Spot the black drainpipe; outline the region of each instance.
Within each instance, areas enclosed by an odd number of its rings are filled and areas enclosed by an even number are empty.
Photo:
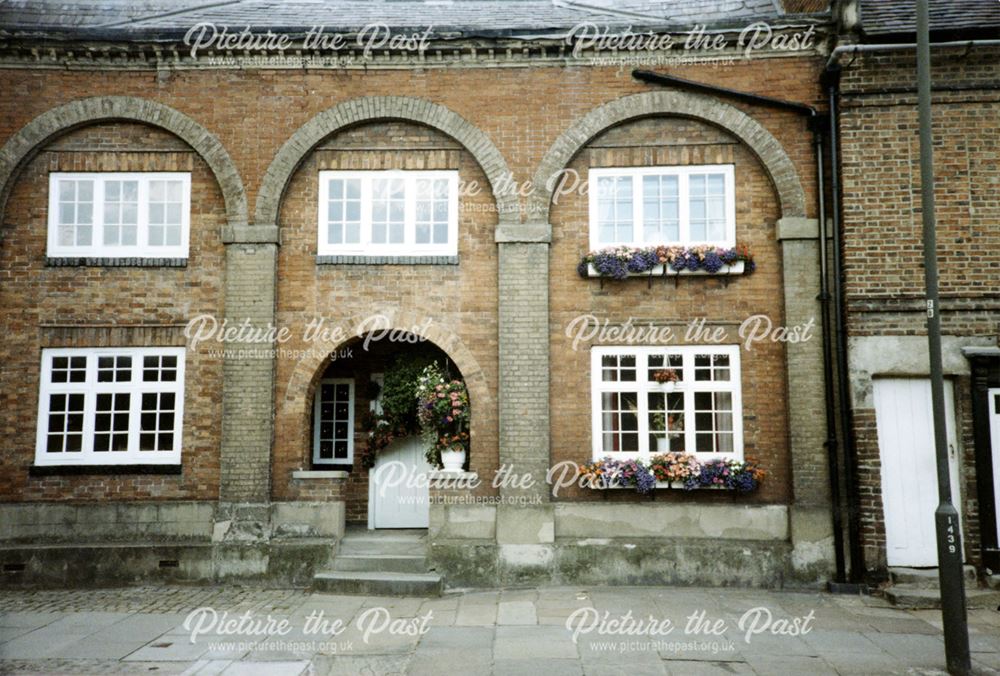
[[[823,139],[826,116],[820,115],[814,107],[804,104],[750,93],[642,70],[634,70],[632,76],[644,82],[723,96],[755,104],[792,111],[808,117],[810,129],[813,133],[817,160],[817,205],[819,222],[820,276],[820,291],[823,357],[825,413],[827,433],[826,445],[831,496],[836,572],[835,582],[830,585],[830,590],[856,593],[857,587],[845,584],[847,580],[844,550],[844,537],[838,445],[833,365],[834,361],[830,325],[830,291],[827,244],[828,235],[825,196],[825,177]],[[836,279],[834,298],[837,302],[837,338],[841,338],[842,330],[840,296],[839,204],[837,171],[835,118],[831,116],[829,131],[832,135],[830,146],[834,217],[833,260]],[[853,501],[853,460],[845,456],[844,466],[848,473],[847,489],[849,515],[858,513]],[[860,569],[860,558],[855,558],[855,548],[860,552],[860,542],[855,531],[851,531],[851,578],[855,580],[855,571]],[[843,395],[846,391],[846,356],[843,369],[838,369],[841,406],[843,412]],[[844,424],[845,452],[850,450],[850,427]],[[840,364],[842,355],[846,355],[846,342],[843,352],[837,340],[837,363]],[[852,522],[849,517],[849,531]]]
[[[852,407],[847,355],[846,308],[845,308],[842,246],[841,197],[839,151],[839,110],[838,106],[841,69],[837,63],[827,68],[821,78],[828,94],[831,171],[832,222],[833,226],[832,238],[833,244],[835,326],[840,425],[844,443],[843,457],[845,478],[845,489],[848,514],[848,536],[850,551],[850,571],[849,578],[852,583],[860,583],[863,577],[864,567],[860,536],[860,513],[856,485],[855,452],[851,419]]]

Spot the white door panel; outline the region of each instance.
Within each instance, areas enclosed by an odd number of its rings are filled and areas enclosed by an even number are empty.
[[[874,379],[874,392],[881,464],[881,479],[888,566],[933,567],[937,565],[935,521],[934,515],[938,502],[936,463],[933,428],[930,380],[915,378]],[[953,500],[961,513],[958,472],[959,449],[957,441],[952,382],[945,381],[946,418]]]
[[[375,467],[369,472],[369,528],[427,528],[429,524],[429,504],[428,473],[434,469],[425,461],[423,441],[415,436],[398,440],[378,454]]]

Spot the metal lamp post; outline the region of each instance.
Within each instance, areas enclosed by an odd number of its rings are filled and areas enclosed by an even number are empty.
[[[931,109],[931,74],[928,0],[917,0],[917,61],[923,236],[927,322],[939,503],[935,513],[939,572],[946,659],[949,673],[963,676],[971,673],[971,669],[962,563],[962,548],[958,514],[952,500],[945,413],[937,259]]]

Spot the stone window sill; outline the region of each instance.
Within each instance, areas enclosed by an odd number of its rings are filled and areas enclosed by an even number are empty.
[[[347,479],[349,475],[348,472],[340,470],[297,470],[292,472],[292,478],[302,480],[318,480],[341,479]]]
[[[380,256],[358,255],[316,255],[316,265],[458,265],[459,261],[458,256],[431,255],[425,256]]]
[[[46,257],[45,264],[49,267],[140,267],[145,268],[160,267],[183,268],[187,266],[188,258],[146,258],[124,257]]]

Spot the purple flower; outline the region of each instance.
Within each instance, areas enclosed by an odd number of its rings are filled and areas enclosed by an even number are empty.
[[[702,262],[702,266],[708,273],[715,274],[720,270],[724,264],[719,254],[714,251],[710,251],[705,254],[704,260]]]

